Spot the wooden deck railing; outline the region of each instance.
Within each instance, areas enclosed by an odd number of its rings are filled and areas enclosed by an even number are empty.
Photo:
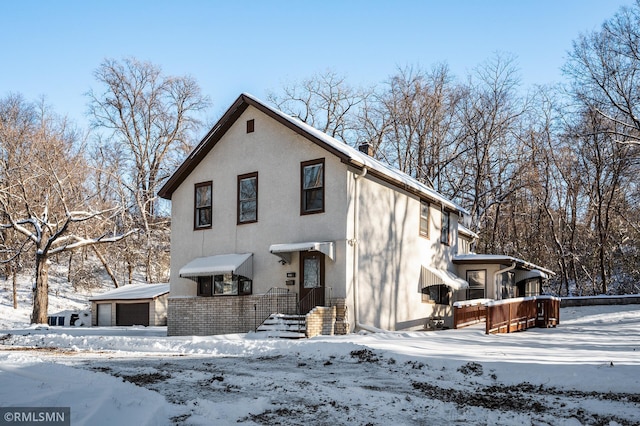
[[[560,299],[552,296],[538,296],[534,297],[529,297],[503,300],[487,303],[486,334],[504,333],[508,333],[534,327],[554,327],[559,324],[559,315]]]
[[[486,315],[487,309],[486,304],[491,300],[487,299],[478,299],[474,300],[455,302],[453,306],[453,328],[455,329],[464,327],[486,321]]]
[[[454,303],[454,328],[459,328],[482,322],[486,323],[486,334],[505,333],[522,330],[533,327],[554,327],[559,324],[560,299],[552,296],[537,296],[533,297],[507,299],[496,301],[481,299]]]

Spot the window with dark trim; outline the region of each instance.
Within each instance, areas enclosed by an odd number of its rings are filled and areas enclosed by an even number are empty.
[[[469,288],[467,290],[467,300],[480,299],[485,299],[486,275],[486,270],[466,270],[466,280],[469,284]]]
[[[197,278],[197,295],[203,297],[221,296],[230,295],[248,295],[252,294],[252,280],[245,277],[229,273],[210,276],[201,276]]]
[[[429,210],[430,206],[428,202],[421,200],[420,203],[420,216],[419,235],[426,238],[429,238]]]
[[[203,297],[209,297],[213,295],[212,277],[210,276],[197,277],[197,295]]]
[[[250,133],[254,132],[255,128],[255,123],[254,119],[250,119],[246,121],[246,133]]]
[[[238,176],[237,195],[238,195],[237,214],[237,223],[240,224],[257,222],[258,218],[258,173],[255,172]]]
[[[304,162],[301,163],[301,214],[307,214],[320,213],[324,212],[324,158],[316,160]]]
[[[442,214],[441,233],[441,237],[440,239],[441,243],[449,245],[450,243],[450,213],[442,208]]]
[[[212,224],[212,181],[195,184],[194,211],[194,229],[202,229],[211,228]]]
[[[445,305],[449,305],[450,299],[451,290],[449,286],[442,284],[437,285],[433,285],[426,287],[422,289],[423,301],[432,303]]]

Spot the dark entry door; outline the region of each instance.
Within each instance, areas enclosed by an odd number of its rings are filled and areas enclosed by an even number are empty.
[[[116,304],[116,325],[121,326],[141,325],[148,326],[149,324],[149,303],[135,303],[131,304]]]
[[[300,303],[300,310],[304,315],[316,306],[324,306],[325,285],[324,282],[324,256],[322,253],[313,251],[300,252],[301,278],[299,291]]]

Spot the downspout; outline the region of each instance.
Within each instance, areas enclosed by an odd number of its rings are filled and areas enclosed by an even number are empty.
[[[505,272],[511,271],[511,270],[515,269],[517,263],[513,262],[512,265],[503,269],[497,270],[499,271],[494,272],[494,284],[496,287],[496,293],[497,291],[496,297],[497,295],[496,300],[501,300],[502,298],[502,285],[498,286],[497,281],[497,276]]]
[[[359,281],[358,277],[359,259],[358,239],[359,231],[359,188],[358,179],[362,177],[366,176],[368,170],[365,165],[360,173],[354,173],[354,232],[353,237],[348,243],[353,246],[353,280],[352,278],[353,286],[354,318],[354,324],[356,328],[372,332],[381,331],[373,327],[362,324],[359,321],[359,306],[358,289]]]

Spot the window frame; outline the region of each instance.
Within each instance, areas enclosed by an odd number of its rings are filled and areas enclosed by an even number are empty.
[[[450,213],[444,207],[441,211],[441,230],[440,241],[442,244],[449,245],[451,244],[451,237],[450,220],[451,222]],[[446,219],[446,227],[445,224],[445,217]]]
[[[305,215],[323,213],[325,212],[325,176],[326,172],[325,163],[325,158],[315,159],[316,160],[305,161],[300,163],[300,215]],[[304,175],[305,168],[317,165],[321,165],[322,176],[320,189],[321,202],[322,204],[320,208],[316,209],[310,209],[306,207],[306,199],[307,191],[318,190],[317,187],[306,189],[304,188],[305,182],[305,173]]]
[[[229,273],[227,274],[219,274],[197,277],[197,297],[215,297],[242,296],[251,295],[253,291],[253,282],[251,279],[238,275]],[[236,289],[235,293],[216,292],[216,283],[231,284],[232,287],[235,282]],[[248,284],[248,289],[246,292],[244,289],[245,284]],[[230,281],[226,279],[230,277]]]
[[[430,204],[428,201],[420,199],[419,225],[419,236],[429,239],[429,234],[430,234],[429,230],[430,210]],[[423,207],[426,206],[426,218],[423,214]]]
[[[194,230],[208,229],[212,228],[213,216],[213,194],[212,181],[207,181],[194,184],[194,213],[193,220]],[[209,202],[208,206],[198,206],[198,190],[203,187],[209,187]],[[209,223],[204,225],[199,225],[199,211],[209,209]]]
[[[198,276],[197,279],[197,297],[213,297],[213,276]]]
[[[469,287],[466,292],[466,299],[469,300],[478,299],[482,299],[486,298],[487,284],[487,269],[475,269],[471,270],[467,270],[465,274],[466,281],[469,283]],[[482,288],[478,285],[472,285],[472,280],[470,280],[470,273],[478,273],[483,279],[484,283],[482,284]],[[478,298],[479,297],[471,297],[471,291],[477,292],[482,289],[482,297]],[[475,282],[480,280],[474,280]]]
[[[423,302],[434,304],[443,305],[450,305],[451,301],[452,293],[452,288],[445,284],[435,284],[422,288],[421,292]],[[431,297],[435,294],[435,297]]]
[[[258,222],[258,187],[259,183],[258,178],[258,172],[247,173],[237,176],[237,224],[239,225]],[[241,200],[241,182],[255,177],[255,199]],[[242,220],[241,213],[241,207],[242,203],[250,200],[255,200],[255,217],[249,220]]]

